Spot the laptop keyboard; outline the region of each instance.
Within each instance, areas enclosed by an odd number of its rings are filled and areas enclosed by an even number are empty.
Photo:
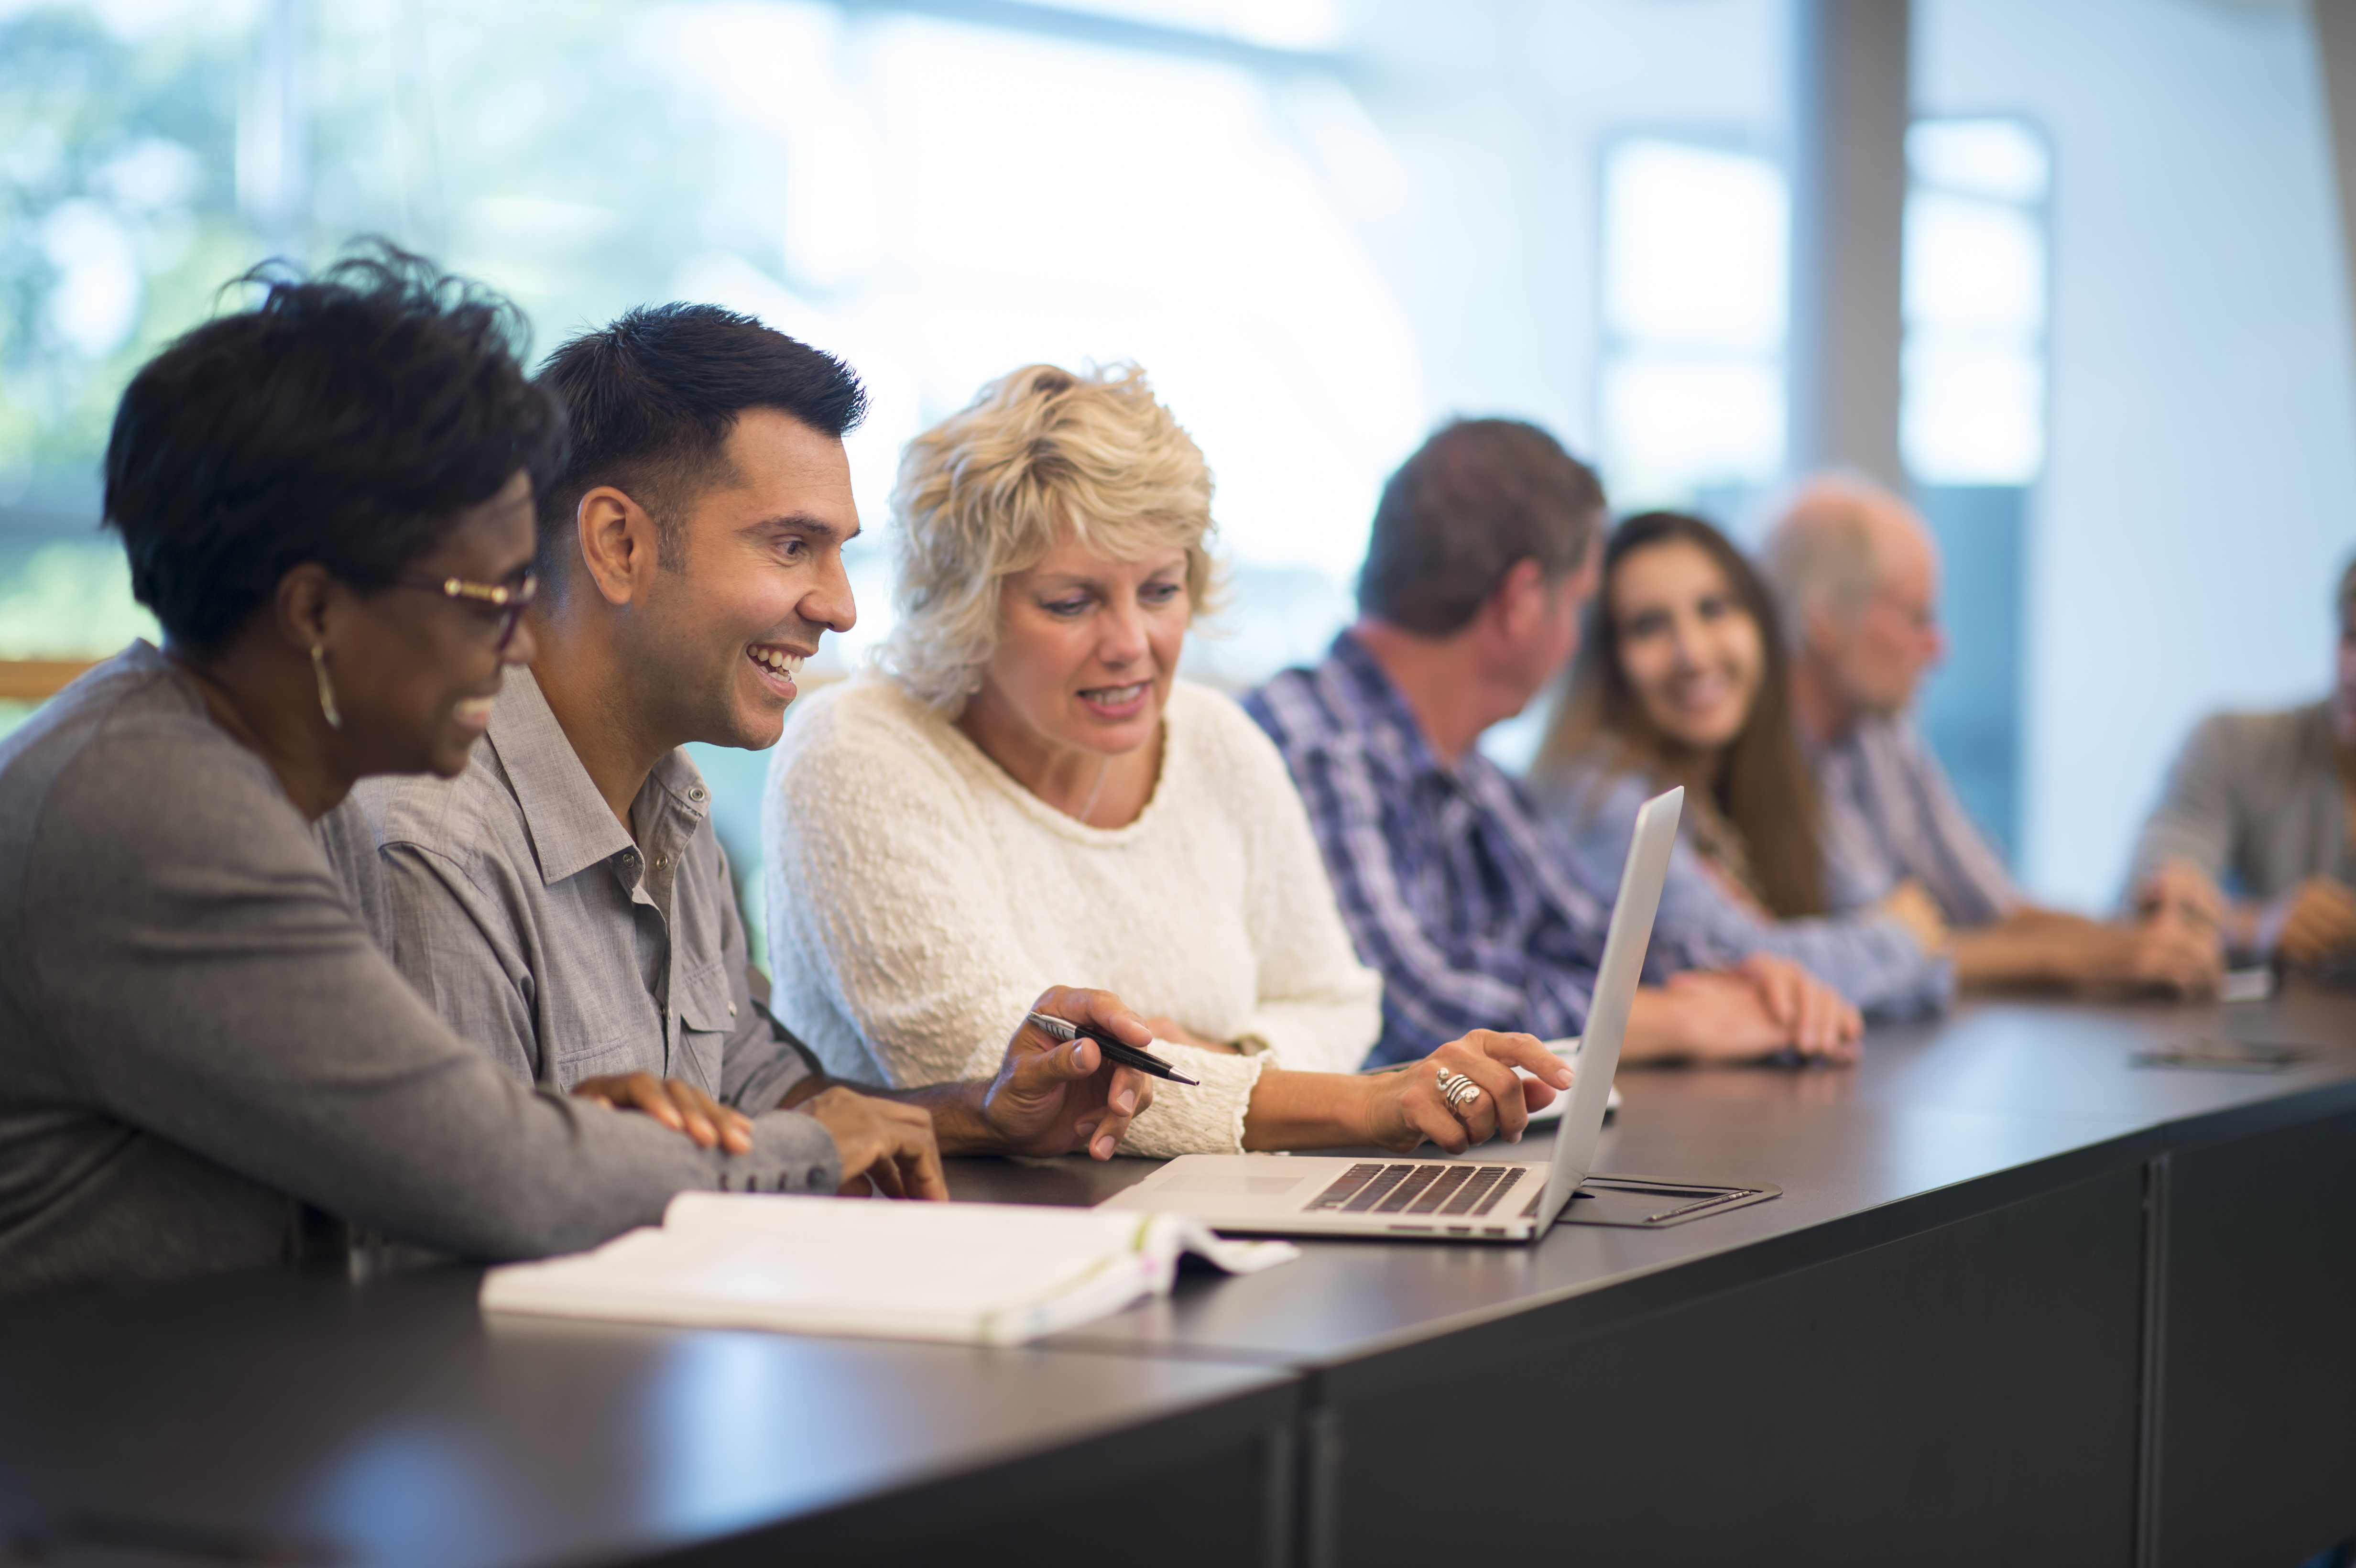
[[[1527,1168],[1517,1166],[1481,1166],[1466,1164],[1365,1162],[1353,1165],[1301,1211],[1306,1212],[1389,1213],[1485,1216],[1519,1180]]]

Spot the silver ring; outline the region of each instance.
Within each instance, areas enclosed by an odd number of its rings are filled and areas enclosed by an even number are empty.
[[[1442,1068],[1435,1083],[1438,1090],[1453,1109],[1461,1110],[1480,1097],[1483,1090],[1467,1076]]]

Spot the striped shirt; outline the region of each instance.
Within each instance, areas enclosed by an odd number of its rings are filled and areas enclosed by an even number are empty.
[[[1900,717],[1864,717],[1840,740],[1811,751],[1827,816],[1828,837],[1843,840],[1858,859],[1858,875],[1876,899],[1909,878],[1920,882],[1954,928],[1970,929],[1998,922],[2027,902],[2019,889],[1966,814],[1944,770],[1907,720]]]
[[[1609,900],[1578,880],[1574,859],[1518,784],[1476,750],[1450,766],[1433,752],[1413,714],[1374,657],[1345,630],[1316,668],[1285,670],[1247,700],[1246,709],[1276,742],[1304,800],[1345,922],[1362,959],[1384,976],[1383,1031],[1369,1064],[1416,1059],[1476,1028],[1526,1031],[1547,1040],[1581,1032],[1609,918]],[[1707,945],[1657,928],[1646,966],[1652,976],[1711,962]]]
[[[1767,953],[1800,964],[1878,1022],[1939,1011],[1952,1000],[1954,985],[1953,960],[1925,951],[1896,919],[1872,907],[1890,891],[1887,882],[1868,891],[1856,885],[1854,860],[1828,831],[1825,885],[1832,912],[1819,916],[1779,920],[1747,898],[1710,863],[1691,827],[1695,814],[1687,810],[1668,866],[1658,915],[1663,922],[1705,933],[1721,950],[1740,954]],[[1575,762],[1552,781],[1545,807],[1590,880],[1612,872],[1626,851],[1642,803],[1660,785],[1639,771],[1614,768],[1607,757],[1589,757]]]

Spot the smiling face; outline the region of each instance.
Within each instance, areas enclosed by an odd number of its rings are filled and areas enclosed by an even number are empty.
[[[1732,743],[1749,720],[1761,688],[1766,657],[1761,627],[1709,553],[1690,540],[1674,539],[1633,551],[1616,564],[1609,589],[1609,611],[1619,662],[1646,717],[1664,738],[1681,747],[1709,753]]]
[[[503,649],[499,645],[507,613],[491,605],[447,597],[433,590],[402,585],[360,593],[338,587],[327,616],[326,656],[342,722],[340,740],[354,775],[428,772],[450,778],[462,771],[486,726],[507,665],[528,663],[534,650],[530,630],[519,624]],[[519,471],[493,498],[464,510],[439,546],[404,569],[406,578],[519,587],[533,558],[533,507],[530,477]]]
[[[1191,618],[1184,550],[1172,546],[1128,561],[1101,557],[1068,536],[1035,567],[1006,578],[1001,589],[998,644],[960,722],[1001,765],[1026,778],[1029,760],[1072,752],[1113,758],[1136,752],[1155,741]]]
[[[657,722],[665,732],[720,745],[758,750],[776,742],[801,663],[817,652],[823,631],[846,632],[855,623],[855,609],[842,559],[842,548],[861,529],[842,443],[777,411],[756,408],[743,411],[709,480],[683,509],[675,554],[667,557],[627,634],[629,666],[643,676],[641,692],[664,716]]]

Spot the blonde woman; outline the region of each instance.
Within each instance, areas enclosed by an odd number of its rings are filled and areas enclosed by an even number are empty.
[[[1163,1054],[1197,1087],[1162,1083],[1120,1147],[1145,1155],[1373,1144],[1406,1150],[1427,1138],[1452,1151],[1521,1125],[1569,1076],[1532,1037],[1476,1031],[1400,1074],[1355,1075],[1379,1032],[1379,979],[1354,955],[1300,801],[1274,748],[1234,702],[1174,677],[1185,631],[1211,592],[1212,481],[1199,452],[1134,368],[1086,376],[1034,365],[986,387],[973,404],[910,443],[894,496],[897,621],[879,669],[805,699],[772,760],[763,827],[777,1012],[841,1078],[904,1088],[990,1073],[1043,977],[1112,990],[1149,1020]],[[1453,1109],[1439,1081],[1451,1072],[1483,1091]],[[1515,1063],[1542,1075],[1526,1097]]]

